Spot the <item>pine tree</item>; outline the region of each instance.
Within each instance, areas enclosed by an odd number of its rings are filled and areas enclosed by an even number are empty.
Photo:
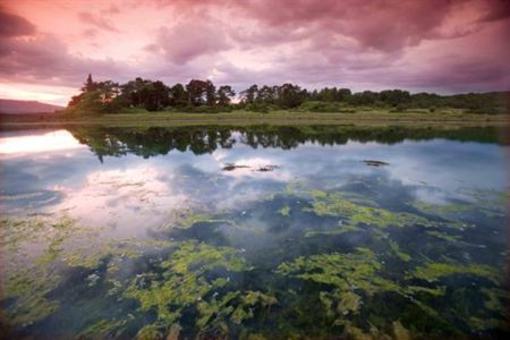
[[[83,87],[82,86],[82,91],[85,92],[91,92],[97,89],[97,85],[93,80],[91,75],[89,72],[89,74]]]

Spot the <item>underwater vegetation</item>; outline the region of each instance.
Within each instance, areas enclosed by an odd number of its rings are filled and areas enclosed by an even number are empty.
[[[495,193],[470,192],[468,201],[433,204],[417,201],[386,202],[341,189],[319,190],[295,183],[278,193],[232,210],[192,209],[179,211],[165,224],[153,227],[147,238],[102,238],[104,229],[99,226],[86,226],[67,216],[8,217],[1,220],[1,246],[7,260],[2,272],[2,326],[10,337],[51,334],[55,338],[64,338],[68,335],[84,338],[136,338],[140,339],[215,338],[265,339],[282,338],[314,338],[391,339],[471,337],[503,337],[509,333],[505,308],[510,298],[505,286],[504,263],[507,255],[505,244],[497,234],[487,233],[504,225],[506,197]]]

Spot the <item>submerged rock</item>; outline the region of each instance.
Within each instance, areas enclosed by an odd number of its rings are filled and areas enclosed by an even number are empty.
[[[269,172],[279,168],[279,166],[278,165],[274,165],[268,164],[270,165],[265,165],[258,168],[254,171],[263,172]]]
[[[249,166],[245,165],[238,165],[231,163],[227,163],[222,169],[222,171],[232,171],[236,169],[243,168],[249,168]]]
[[[377,167],[389,165],[389,163],[383,161],[375,160],[363,160],[363,161],[366,165],[371,166]]]
[[[222,171],[233,171],[237,169],[252,169],[252,171],[263,172],[269,172],[279,168],[281,168],[277,165],[270,164],[266,165],[262,165],[255,167],[254,167],[247,165],[239,165],[232,163],[226,163],[224,167],[223,166]]]

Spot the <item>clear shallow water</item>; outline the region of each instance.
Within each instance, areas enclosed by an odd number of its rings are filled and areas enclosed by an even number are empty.
[[[509,151],[492,130],[476,129],[448,131],[386,129],[358,130],[329,127],[263,127],[228,129],[212,127],[138,130],[116,129],[85,129],[3,132],[0,136],[2,236],[3,323],[14,336],[109,338],[114,337],[214,337],[363,336],[398,336],[404,334],[446,336],[475,335],[497,337],[507,332],[503,313],[508,300],[503,269],[507,255],[506,230],[508,191],[505,154]],[[380,166],[366,165],[366,159],[387,162]]]

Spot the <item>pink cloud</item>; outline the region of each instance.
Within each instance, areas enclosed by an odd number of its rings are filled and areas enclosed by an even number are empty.
[[[5,12],[0,6],[0,37],[4,38],[7,37],[12,37],[25,36],[34,34],[36,30],[34,25],[25,19],[23,17]]]
[[[427,0],[406,1],[392,0],[343,1],[331,0],[314,1],[310,0],[217,0],[197,1],[181,0],[107,1],[74,2],[61,6],[54,2],[43,7],[41,1],[22,0],[8,3],[0,11],[0,79],[4,82],[15,81],[48,83],[79,87],[86,73],[91,72],[100,77],[123,81],[135,76],[160,79],[167,82],[185,82],[192,78],[209,78],[218,83],[234,85],[237,90],[254,83],[272,84],[291,81],[310,87],[333,85],[351,87],[357,90],[403,87],[413,90],[432,90],[445,92],[501,90],[510,88],[510,71],[506,64],[510,57],[507,33],[510,29],[510,6],[507,0],[461,0],[457,1]]]
[[[100,29],[109,31],[118,32],[118,30],[110,21],[99,15],[94,14],[89,12],[81,12],[77,14],[79,19],[83,22],[85,23],[93,26]]]
[[[179,64],[184,64],[200,56],[213,54],[229,48],[226,36],[220,22],[217,22],[203,15],[194,17],[188,17],[184,20],[177,23],[171,28],[165,26],[160,28],[157,36],[156,43],[148,46],[150,50],[154,50],[157,45],[164,53],[165,58],[169,61]]]

